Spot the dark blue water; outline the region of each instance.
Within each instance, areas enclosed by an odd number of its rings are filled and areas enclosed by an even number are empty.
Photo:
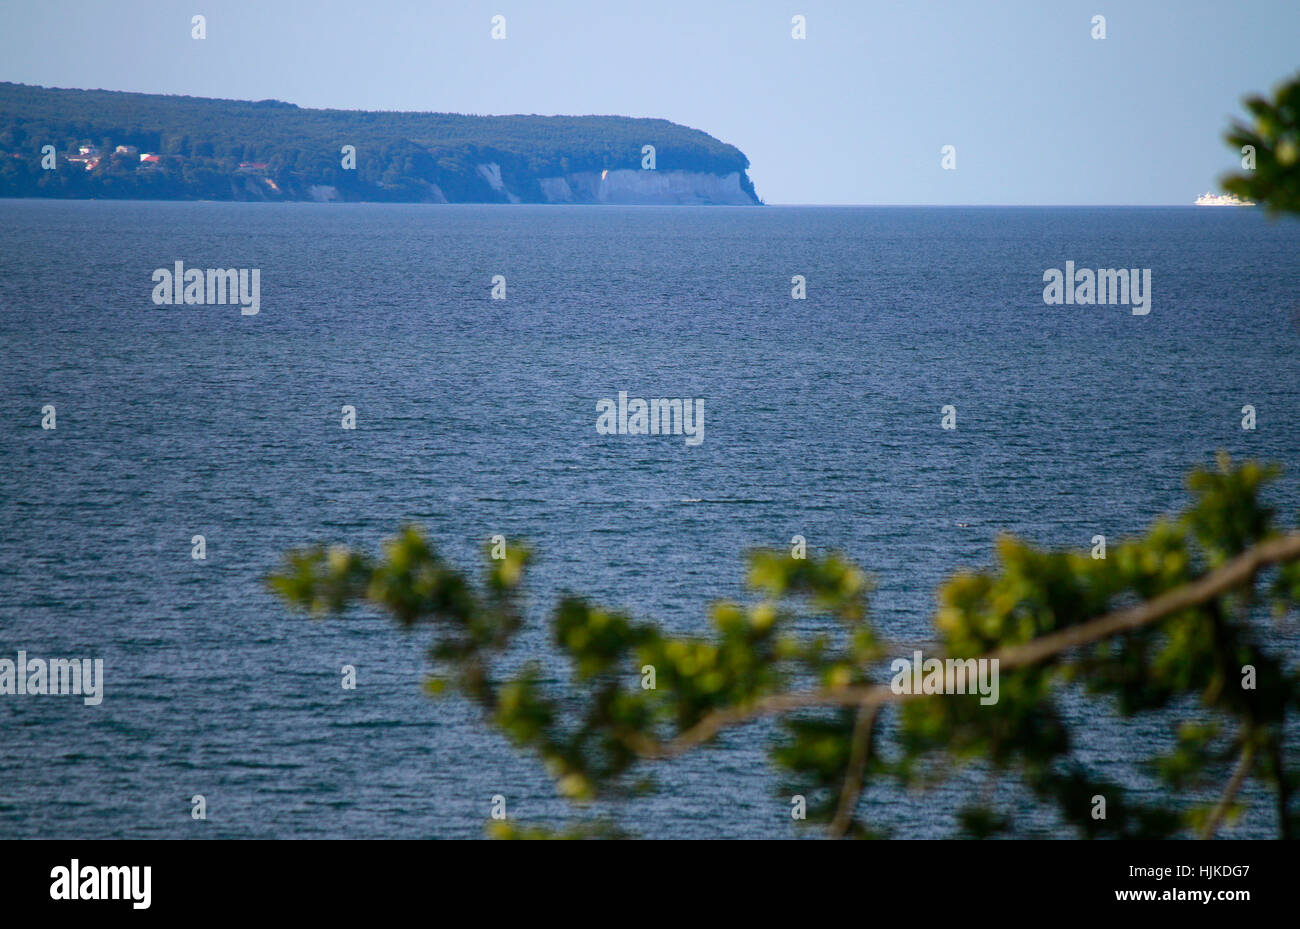
[[[582,591],[681,633],[705,633],[708,602],[741,593],[741,551],[804,535],[813,550],[844,549],[878,578],[873,618],[887,637],[927,639],[935,586],[957,566],[988,564],[995,535],[1010,531],[1048,545],[1086,547],[1097,532],[1118,539],[1184,503],[1183,474],[1218,449],[1300,465],[1300,226],[1233,209],[959,209],[450,207],[0,202],[0,656],[102,656],[107,682],[101,707],[70,697],[0,697],[0,836],[101,837],[271,836],[480,837],[493,793],[507,796],[512,819],[555,824],[568,812],[539,766],[481,726],[472,708],[420,695],[425,640],[374,618],[315,623],[287,614],[260,584],[286,548],[318,539],[373,545],[404,521],[420,521],[451,558],[468,565],[491,534],[527,537],[537,551],[523,653],[546,656],[544,620],[558,590]],[[621,813],[626,828],[658,836],[790,836],[789,803],[762,762],[770,727],[758,725],[657,770],[663,791]],[[154,307],[150,274],[179,260],[188,266],[261,268],[261,314],[243,317],[236,306]],[[1125,306],[1045,306],[1042,273],[1071,259],[1080,267],[1151,267],[1152,313],[1134,317]],[[618,394],[705,399],[705,440],[597,435],[594,402]],[[1165,732],[1160,721],[1118,722],[1099,716],[1081,730],[1085,754],[1112,777]],[[914,836],[949,832],[961,785],[927,798],[869,792],[871,815]],[[1300,501],[1294,472],[1273,495],[1290,519]],[[1230,835],[1268,833],[1268,810],[1255,809]],[[1029,831],[1055,835],[1052,815],[1025,807]],[[492,275],[507,276],[508,300],[489,300]],[[791,275],[807,276],[808,300],[790,300]],[[341,665],[358,667],[358,690],[340,688]],[[957,406],[958,430],[940,429],[942,405]],[[206,535],[208,560],[190,559],[192,535]],[[190,819],[193,795],[207,797],[208,821]],[[1257,406],[1258,429],[1242,431],[1241,406]],[[357,430],[339,428],[343,404],[356,406]],[[43,405],[57,406],[57,430],[40,429]]]

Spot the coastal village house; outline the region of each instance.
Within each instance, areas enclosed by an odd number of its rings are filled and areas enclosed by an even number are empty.
[[[70,156],[66,159],[70,163],[83,164],[86,171],[90,171],[97,167],[100,161],[99,149],[91,143],[84,143],[78,146],[78,155]]]

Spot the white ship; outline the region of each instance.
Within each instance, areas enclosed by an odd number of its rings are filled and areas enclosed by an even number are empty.
[[[1220,206],[1255,206],[1254,202],[1240,199],[1232,194],[1216,194],[1208,192],[1198,197],[1195,201],[1195,205]]]

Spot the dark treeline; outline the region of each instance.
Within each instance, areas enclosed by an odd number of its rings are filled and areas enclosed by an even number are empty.
[[[275,100],[252,102],[94,90],[55,89],[0,82],[0,197],[192,199],[306,199],[316,185],[335,187],[344,200],[498,202],[508,199],[477,170],[480,164],[497,163],[506,187],[525,202],[545,201],[538,179],[580,172],[641,168],[642,145],[655,145],[657,169],[741,174],[743,188],[753,194],[745,154],[703,132],[664,120],[603,116],[473,116],[453,114],[305,109]],[[53,171],[42,168],[42,147],[54,145],[58,165]],[[341,149],[355,145],[355,170],[343,169]]]

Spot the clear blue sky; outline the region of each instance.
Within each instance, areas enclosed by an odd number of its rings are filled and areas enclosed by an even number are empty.
[[[390,0],[0,0],[0,79],[24,83],[248,99],[279,98],[302,106],[481,113],[608,114],[661,117],[705,130],[745,151],[760,195],[770,203],[947,204],[1187,204],[1237,162],[1220,137],[1244,94],[1265,90],[1300,67],[1300,0],[888,0],[710,2],[706,0],[503,0],[450,2]],[[190,18],[197,12],[207,16],[207,40],[190,39]],[[490,39],[490,18],[497,12],[507,17],[507,40]],[[807,17],[808,39],[792,40],[790,20],[796,12]],[[940,169],[940,148],[957,147],[957,171]],[[1093,15],[1106,16],[1107,39],[1090,38]]]

